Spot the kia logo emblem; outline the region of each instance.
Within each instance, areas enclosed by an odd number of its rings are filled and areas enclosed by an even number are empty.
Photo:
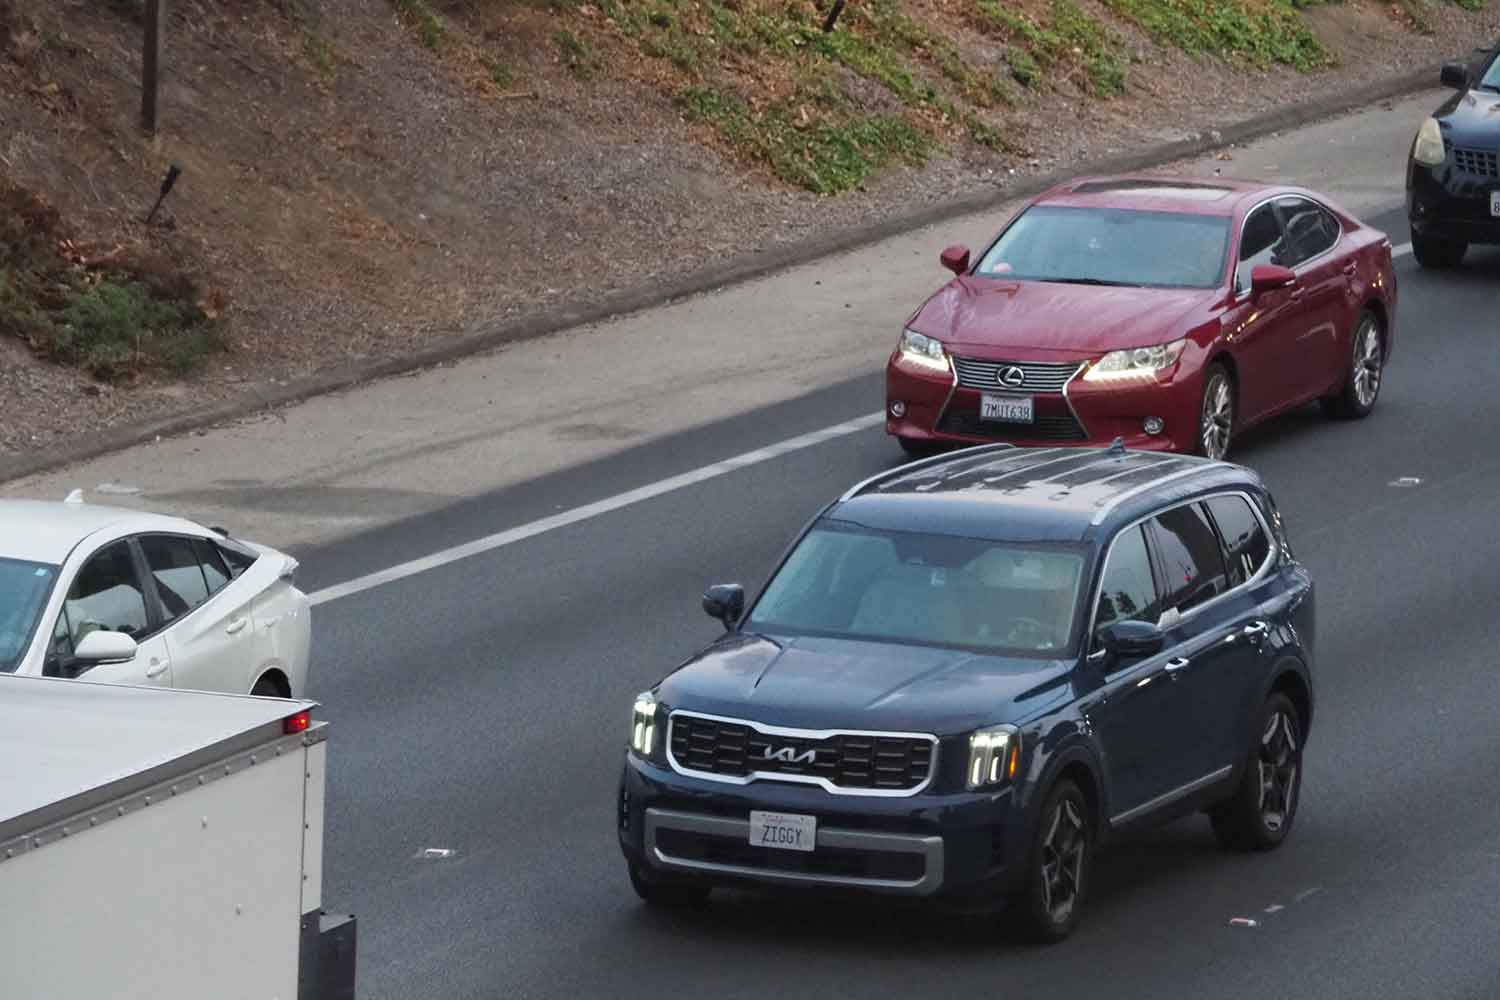
[[[1022,386],[1025,380],[1025,372],[1017,366],[1008,366],[1000,369],[997,374],[997,380],[1002,384],[1011,388],[1018,388]]]
[[[801,764],[814,762],[816,758],[816,748],[811,748],[799,753],[794,747],[788,746],[773,749],[769,744],[763,751],[763,759],[770,761],[774,760],[782,763]]]

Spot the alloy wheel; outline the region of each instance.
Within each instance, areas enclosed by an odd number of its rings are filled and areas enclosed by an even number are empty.
[[[1232,429],[1233,415],[1233,396],[1227,377],[1220,372],[1212,376],[1204,395],[1203,410],[1201,420],[1200,437],[1204,454],[1211,459],[1222,459],[1227,453]]]
[[[1086,827],[1077,804],[1071,798],[1062,798],[1052,812],[1042,845],[1041,882],[1043,905],[1054,924],[1066,924],[1081,896],[1086,852]]]
[[[1259,811],[1262,822],[1267,830],[1273,833],[1280,831],[1294,811],[1299,763],[1299,745],[1295,721],[1286,711],[1277,711],[1272,714],[1262,735],[1257,763],[1260,777]]]
[[[1367,315],[1362,321],[1355,339],[1353,386],[1355,396],[1362,409],[1367,409],[1373,405],[1378,394],[1381,382],[1383,367],[1383,352],[1378,325]]]

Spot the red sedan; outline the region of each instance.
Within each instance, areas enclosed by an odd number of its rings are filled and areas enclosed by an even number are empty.
[[[1397,292],[1390,240],[1318,194],[1299,188],[1213,179],[1195,180],[1142,176],[1074,180],[1040,195],[1015,216],[975,263],[961,245],[944,250],[940,260],[957,275],[913,314],[887,366],[887,429],[911,453],[939,443],[1106,444],[1118,436],[1130,448],[1192,452],[1222,459],[1237,432],[1316,398],[1332,416],[1365,417],[1376,402],[1395,331]]]

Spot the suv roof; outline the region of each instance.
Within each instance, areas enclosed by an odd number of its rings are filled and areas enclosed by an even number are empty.
[[[1239,465],[1192,456],[1128,450],[1117,443],[1107,448],[1024,448],[1006,444],[984,445],[904,465],[851,487],[828,512],[831,516],[886,530],[925,530],[983,538],[1015,540],[1079,541],[1119,519],[1131,519],[1174,499],[1216,486],[1259,486],[1259,476]]]

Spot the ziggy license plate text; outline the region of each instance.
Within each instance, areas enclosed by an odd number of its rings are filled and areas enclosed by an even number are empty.
[[[813,852],[816,841],[816,816],[759,811],[750,811],[749,841],[751,845],[777,849]]]

